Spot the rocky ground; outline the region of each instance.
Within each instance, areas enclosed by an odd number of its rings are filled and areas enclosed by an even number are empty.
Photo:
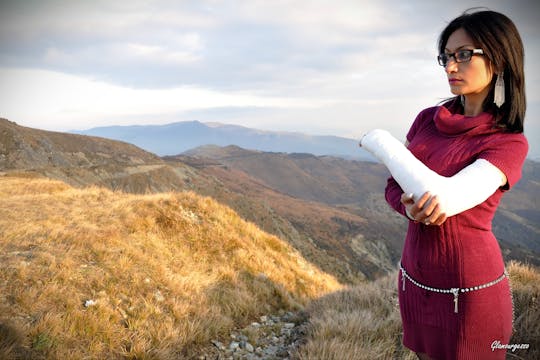
[[[302,342],[306,332],[307,322],[307,318],[305,313],[294,313],[288,312],[280,315],[261,316],[260,321],[254,322],[248,326],[242,329],[234,331],[230,334],[230,340],[225,343],[217,340],[212,340],[213,350],[211,355],[206,354],[199,357],[202,360],[207,360],[211,359],[220,360],[254,360],[263,359],[267,360],[282,359],[290,359],[295,350]]]

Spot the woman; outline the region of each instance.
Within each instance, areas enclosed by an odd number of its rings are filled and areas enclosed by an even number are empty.
[[[523,69],[524,49],[518,32],[512,21],[502,14],[490,10],[462,14],[447,25],[439,37],[439,64],[444,67],[452,93],[456,96],[442,105],[426,109],[418,115],[407,135],[406,148],[383,131],[372,131],[362,138],[361,144],[386,164],[392,174],[385,191],[387,202],[397,211],[410,219],[400,265],[399,298],[403,329],[403,343],[422,359],[505,359],[505,349],[492,348],[492,343],[509,344],[512,330],[513,309],[510,289],[499,245],[491,231],[491,222],[502,195],[518,181],[528,149],[527,141],[523,134],[523,123],[525,112],[524,73]]]

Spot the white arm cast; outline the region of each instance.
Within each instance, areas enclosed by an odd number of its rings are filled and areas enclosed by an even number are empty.
[[[505,181],[505,176],[499,169],[488,161],[480,158],[451,177],[442,176],[430,169],[419,160],[400,142],[385,130],[375,129],[366,134],[361,141],[361,146],[371,153],[384,164],[406,194],[412,194],[415,202],[427,191],[438,196],[441,211],[449,217],[469,209],[481,203],[491,196]]]

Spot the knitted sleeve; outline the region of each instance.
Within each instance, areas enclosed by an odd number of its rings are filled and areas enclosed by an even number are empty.
[[[371,131],[362,138],[361,145],[386,165],[388,169],[401,188],[411,195],[416,202],[425,192],[429,191],[434,195],[438,195],[441,211],[450,217],[469,209],[483,202],[504,184],[501,171],[488,160],[484,159],[478,159],[472,164],[466,167],[452,177],[445,177],[438,174],[426,166],[411,153],[405,146],[386,131],[378,129]]]
[[[404,192],[400,186],[393,177],[389,177],[387,181],[387,185],[385,189],[385,198],[388,204],[395,210],[402,215],[407,216],[406,213],[405,206],[401,202],[401,196]]]
[[[502,171],[505,175],[507,179],[507,183],[501,190],[506,191],[516,184],[521,177],[522,173],[522,167],[528,151],[528,143],[526,137],[522,134],[515,134],[503,133],[496,138],[491,140],[487,146],[478,156],[479,159],[485,159]]]

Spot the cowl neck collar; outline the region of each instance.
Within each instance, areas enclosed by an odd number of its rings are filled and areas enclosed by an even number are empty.
[[[435,114],[434,119],[435,126],[441,133],[452,136],[462,135],[466,134],[471,135],[482,133],[487,133],[496,132],[495,121],[494,116],[486,112],[483,112],[476,116],[465,116],[459,111],[462,107],[450,104],[446,104],[442,106],[439,106]]]

